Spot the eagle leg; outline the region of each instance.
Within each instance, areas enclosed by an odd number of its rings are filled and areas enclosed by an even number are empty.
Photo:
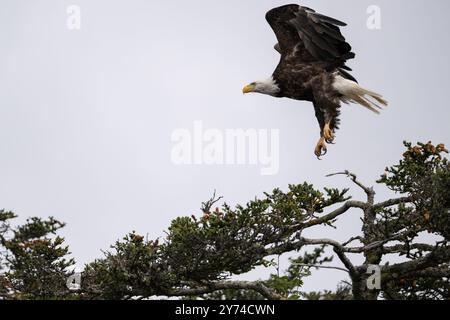
[[[323,133],[326,143],[332,144],[334,140],[334,136],[333,132],[331,128],[331,121],[330,121],[328,122],[327,122],[323,130]]]
[[[324,137],[321,137],[316,146],[315,150],[315,154],[318,158],[320,161],[320,157],[325,156],[327,152],[327,150],[326,141]]]

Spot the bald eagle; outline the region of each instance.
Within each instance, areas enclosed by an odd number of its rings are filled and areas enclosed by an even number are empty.
[[[281,98],[282,97],[312,102],[320,127],[320,138],[315,149],[315,154],[319,158],[327,153],[327,144],[333,143],[339,124],[340,104],[353,102],[361,105],[378,114],[382,106],[387,106],[387,101],[378,93],[362,88],[350,73],[351,69],[346,66],[346,61],[355,57],[350,45],[346,41],[339,28],[347,25],[345,23],[330,17],[320,14],[309,8],[292,4],[271,9],[266,15],[266,19],[276,35],[278,42],[274,47],[281,55],[281,59],[272,76],[267,80],[253,82],[243,88],[243,93],[259,93]]]

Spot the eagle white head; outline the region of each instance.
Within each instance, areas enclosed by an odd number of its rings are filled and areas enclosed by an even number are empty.
[[[257,93],[264,94],[272,96],[276,96],[280,91],[280,89],[275,80],[274,80],[272,76],[271,78],[261,81],[256,81],[251,83],[243,88],[243,92],[244,94],[251,93]]]

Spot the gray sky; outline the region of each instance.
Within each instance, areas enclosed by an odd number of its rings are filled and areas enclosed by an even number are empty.
[[[198,213],[201,201],[207,200],[215,188],[230,204],[243,203],[264,192],[293,183],[312,182],[317,186],[350,186],[344,178],[325,178],[326,174],[346,169],[353,171],[370,184],[381,174],[386,166],[397,161],[403,151],[402,140],[445,142],[450,143],[448,92],[449,88],[450,24],[448,17],[450,2],[443,0],[381,0],[305,1],[300,3],[349,23],[343,32],[358,56],[349,63],[361,85],[382,93],[390,102],[389,108],[379,117],[356,105],[343,106],[342,128],[324,160],[319,162],[312,153],[319,134],[311,103],[254,95],[243,97],[241,90],[244,84],[270,76],[280,57],[272,48],[277,40],[264,19],[265,12],[285,1],[227,1],[67,0],[1,0],[0,31],[0,207],[14,211],[22,217],[52,215],[68,223],[63,233],[80,265],[101,256],[100,249],[105,249],[118,238],[133,230],[153,238],[161,236],[173,217]],[[202,120],[205,127],[223,130],[232,128],[280,129],[280,172],[274,176],[262,176],[256,166],[175,166],[171,161],[171,133],[178,128],[192,128],[194,120]],[[305,289],[333,288],[343,275],[332,271],[323,271],[306,283]],[[338,231],[327,231],[326,235],[345,239],[360,228],[358,216],[351,215],[344,218]],[[81,9],[81,31],[69,31],[66,26],[68,5],[78,5]],[[366,26],[368,5],[377,5],[381,8],[382,30],[369,30]],[[378,188],[380,198],[389,195],[382,188]],[[251,277],[265,276],[261,270]],[[354,190],[355,197],[363,196],[358,190]],[[324,237],[320,229],[314,235]]]

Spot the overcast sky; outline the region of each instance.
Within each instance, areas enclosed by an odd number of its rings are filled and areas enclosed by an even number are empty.
[[[446,0],[384,0],[304,1],[300,3],[349,23],[343,31],[358,57],[349,63],[361,85],[382,93],[391,104],[379,117],[356,105],[343,106],[342,128],[337,134],[336,143],[321,162],[312,154],[318,137],[318,126],[311,103],[255,95],[243,96],[241,90],[244,84],[269,77],[278,62],[279,56],[272,48],[277,40],[263,17],[266,11],[285,2],[264,0],[191,1],[105,0],[0,0],[0,207],[15,211],[22,219],[32,216],[55,216],[68,224],[63,232],[80,266],[101,256],[101,251],[133,229],[154,239],[161,236],[172,218],[199,213],[200,203],[209,198],[215,188],[230,204],[243,203],[274,188],[309,181],[318,186],[350,186],[344,178],[325,178],[326,174],[347,169],[359,174],[361,180],[373,184],[387,165],[395,163],[402,155],[402,140],[444,142],[450,144],[449,111],[449,21],[450,2]],[[192,129],[195,120],[201,120],[204,127],[221,130],[237,128],[280,129],[280,167],[277,175],[262,176],[258,166],[177,166],[171,161],[172,133],[179,128]],[[346,275],[331,271],[323,271],[306,283],[305,289],[333,288]],[[338,231],[327,231],[326,236],[347,239],[360,228],[357,215],[343,218]],[[81,8],[81,30],[68,30],[66,9],[71,4]],[[370,4],[381,8],[381,30],[370,30],[366,24]],[[389,194],[380,187],[376,187],[380,200]],[[356,198],[362,197],[361,191],[353,189]],[[259,271],[254,277],[265,277],[266,273]],[[323,229],[312,236],[324,237]]]

